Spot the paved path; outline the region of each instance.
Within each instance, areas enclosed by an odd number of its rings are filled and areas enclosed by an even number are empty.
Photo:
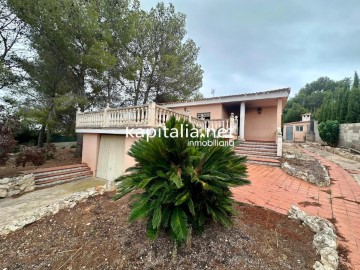
[[[38,208],[54,203],[63,199],[67,197],[76,192],[83,191],[91,187],[95,187],[99,185],[104,185],[105,181],[92,177],[83,179],[47,188],[37,190],[28,193],[16,198],[8,198],[0,200],[0,228],[10,223],[15,220],[28,216]]]
[[[325,158],[337,164],[341,167],[349,172],[355,179],[358,183],[360,186],[360,162],[345,158],[335,154],[329,152],[325,150],[323,150],[304,144],[304,147],[312,152],[316,153]]]
[[[350,250],[349,258],[352,266],[356,269],[360,269],[360,187],[351,175],[343,168],[331,161],[317,154],[304,150],[303,151],[317,159],[324,165],[328,167],[329,173],[332,180],[331,186],[322,188],[309,184],[304,181],[288,175],[279,168],[252,164],[248,165],[249,180],[252,182],[251,185],[233,189],[234,197],[237,201],[258,205],[285,214],[293,203],[308,213],[326,218],[334,222],[340,236],[339,241]]]

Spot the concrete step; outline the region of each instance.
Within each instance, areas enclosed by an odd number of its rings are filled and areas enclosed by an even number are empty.
[[[272,146],[276,146],[276,143],[274,142],[269,142],[253,141],[243,141],[245,142],[241,142],[241,144],[248,145],[259,145]]]
[[[92,172],[88,172],[86,173],[79,174],[75,176],[73,176],[60,178],[56,178],[51,180],[45,181],[41,181],[36,183],[36,188],[47,187],[65,183],[81,179],[86,178],[92,176]]]
[[[280,159],[280,157],[279,157],[275,154],[258,153],[247,153],[237,152],[235,153],[239,155],[239,156],[254,157],[265,158]]]
[[[235,151],[253,152],[260,152],[273,153],[277,153],[277,149],[261,148],[256,148],[240,147],[235,147]]]
[[[88,168],[87,164],[83,163],[78,163],[80,164],[76,164],[61,166],[53,167],[37,169],[33,170],[25,171],[21,172],[27,174],[32,173],[37,176],[46,175],[54,173],[56,171],[69,171],[78,169],[82,167]]]
[[[25,173],[32,173],[35,178],[35,184],[37,188],[42,187],[59,184],[87,177],[94,175],[86,163],[81,164],[77,164],[55,167],[38,169],[24,172]]]
[[[268,166],[279,167],[281,166],[281,162],[279,160],[275,159],[268,158],[252,157],[248,157],[247,159],[247,163],[254,164],[264,165]]]
[[[277,149],[277,145],[273,145],[259,144],[242,144],[241,142],[241,144],[234,146],[237,148],[254,148],[271,149]]]

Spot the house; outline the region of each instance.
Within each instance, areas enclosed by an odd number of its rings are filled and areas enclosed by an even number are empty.
[[[163,125],[172,115],[178,119],[184,118],[190,121],[197,127],[203,129],[212,128],[216,129],[221,127],[228,130],[229,140],[238,139],[244,142],[244,149],[238,149],[239,154],[254,156],[254,162],[264,162],[256,159],[258,154],[260,158],[279,158],[282,154],[282,136],[281,132],[282,112],[290,92],[290,88],[282,89],[253,93],[224,96],[159,104],[152,103],[139,106],[120,108],[109,108],[96,112],[78,112],[76,118],[76,133],[83,133],[83,146],[82,161],[88,164],[96,177],[112,180],[124,173],[126,169],[134,164],[134,160],[127,153],[133,142],[140,138],[127,136],[126,135],[130,128],[134,129],[141,128],[154,128]]]
[[[306,140],[306,134],[310,131],[311,113],[306,113],[301,115],[303,120],[296,122],[285,123],[283,128],[284,140],[287,142],[305,142]]]

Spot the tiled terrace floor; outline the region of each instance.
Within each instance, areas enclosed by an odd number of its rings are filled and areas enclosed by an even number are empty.
[[[348,172],[338,165],[320,156],[320,155],[304,150],[303,151],[317,159],[328,168],[332,182],[331,186],[322,188],[309,184],[304,181],[288,175],[279,168],[252,164],[248,165],[249,180],[251,181],[251,185],[233,189],[234,198],[241,202],[249,203],[261,206],[281,213],[286,214],[291,205],[296,205],[308,213],[330,219],[334,222],[338,232],[340,244],[346,246],[350,252],[349,256],[351,264],[355,269],[360,269],[360,186]]]

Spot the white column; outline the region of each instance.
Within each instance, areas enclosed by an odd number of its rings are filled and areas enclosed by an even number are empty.
[[[244,137],[245,125],[245,102],[241,102],[240,107],[240,130],[239,139],[243,141],[245,141]]]

